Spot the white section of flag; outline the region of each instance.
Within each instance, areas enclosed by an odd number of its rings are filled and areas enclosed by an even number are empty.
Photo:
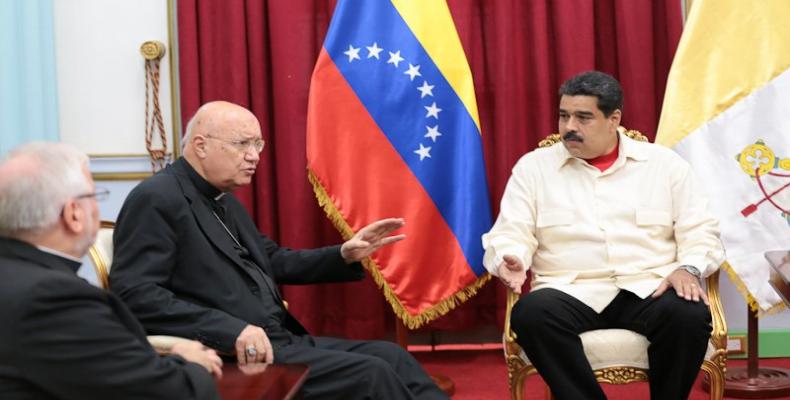
[[[727,260],[753,298],[757,301],[762,313],[780,304],[781,300],[768,282],[770,267],[763,254],[771,250],[790,250],[790,218],[768,202],[761,203],[755,212],[747,217],[741,215],[741,210],[764,197],[755,180],[742,170],[736,158],[742,151],[761,139],[778,159],[790,159],[790,69],[788,69],[682,139],[672,148],[692,164],[701,184],[708,193],[712,211],[720,219],[722,238],[727,254]],[[790,178],[764,177],[763,182],[768,193],[790,182]],[[790,186],[771,198],[786,210],[790,210]],[[774,167],[773,172],[790,174],[790,170]]]

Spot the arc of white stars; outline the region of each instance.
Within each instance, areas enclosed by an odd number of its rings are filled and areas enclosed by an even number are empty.
[[[409,76],[411,81],[413,81],[416,76],[422,76],[420,72],[419,73],[420,66],[418,65],[413,65],[409,62],[409,69],[403,73]]]
[[[427,129],[427,133],[423,136],[429,138],[435,143],[438,137],[443,135],[438,131],[439,126],[437,125],[432,127],[428,126],[426,127]]]
[[[425,80],[422,85],[416,89],[421,92],[421,98],[423,98],[426,96],[433,96],[432,89],[433,91],[434,85],[429,85]]]
[[[426,118],[435,117],[438,121],[439,117],[438,115],[442,110],[443,109],[437,107],[437,106],[436,102],[433,102],[431,106],[424,106],[424,107],[427,111]]]
[[[421,143],[419,145],[419,149],[414,151],[414,153],[418,154],[420,157],[420,161],[422,161],[426,158],[431,158],[430,152],[431,148],[430,146],[426,147]]]
[[[405,59],[400,55],[400,51],[398,49],[398,51],[394,53],[392,52],[388,52],[390,56],[389,60],[387,62],[388,64],[392,64],[397,68],[399,63]]]
[[[379,52],[380,54],[382,50],[384,49],[377,46],[377,42],[374,42],[372,46],[365,46],[368,51],[367,59],[368,58],[373,58],[380,59]]]
[[[349,45],[349,49],[342,54],[346,54],[349,58],[349,63],[353,62],[353,60],[357,59],[361,59],[359,55],[359,52],[361,48],[355,48],[351,45]]]

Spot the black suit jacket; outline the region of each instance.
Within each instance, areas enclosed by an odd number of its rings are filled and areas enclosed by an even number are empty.
[[[159,357],[147,342],[143,328],[118,298],[89,284],[75,275],[76,263],[42,251],[26,243],[10,239],[0,238],[0,378],[0,399],[106,399],[110,398],[133,399],[179,398],[188,399],[218,398],[213,379],[202,366],[184,361],[181,357]]]
[[[210,201],[198,189],[190,178],[191,166],[182,158],[140,184],[130,192],[119,214],[114,235],[114,258],[110,278],[111,287],[129,306],[150,334],[167,334],[195,339],[223,352],[232,353],[236,338],[247,324],[265,327],[268,321],[262,292],[269,289],[260,285],[233,247],[234,243],[212,212]],[[259,233],[249,214],[237,199],[228,194],[224,201],[227,207],[226,216],[238,230],[239,240],[250,252],[251,258],[262,271],[278,283],[297,284],[358,280],[364,277],[360,263],[346,265],[340,254],[339,246],[307,250],[293,250],[282,247]],[[281,327],[295,334],[305,334],[305,329],[287,312]],[[274,346],[286,344],[286,338],[269,336]]]

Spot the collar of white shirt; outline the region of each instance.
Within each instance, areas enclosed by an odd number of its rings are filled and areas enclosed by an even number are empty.
[[[619,140],[619,154],[617,159],[610,169],[613,171],[620,167],[624,163],[627,157],[636,161],[643,161],[649,159],[646,150],[642,145],[643,143],[630,138],[618,132]],[[587,162],[572,155],[561,142],[557,145],[552,147],[555,153],[557,163],[555,168],[559,169],[566,165],[571,160],[578,160],[578,162],[586,163]]]

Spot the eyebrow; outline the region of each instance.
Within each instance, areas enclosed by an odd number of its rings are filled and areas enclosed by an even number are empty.
[[[571,113],[566,110],[560,108],[559,113],[560,114],[567,114],[565,115],[573,114],[577,116],[588,117],[593,117],[596,115],[592,112],[588,111],[576,111],[575,113]]]

